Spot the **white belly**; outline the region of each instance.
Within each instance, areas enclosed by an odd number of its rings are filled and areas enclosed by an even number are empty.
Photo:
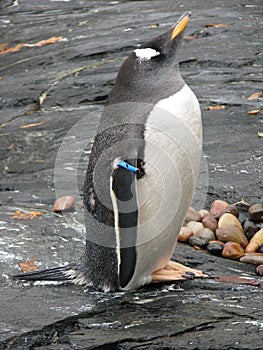
[[[150,282],[152,272],[166,265],[174,251],[179,231],[192,199],[196,182],[198,175],[202,141],[202,131],[201,114],[199,104],[195,96],[186,84],[179,92],[172,96],[159,102],[153,109],[148,118],[145,134],[145,174],[143,178],[137,181],[137,192],[139,207],[139,220],[137,238],[137,259],[135,272],[131,280],[125,289],[131,289]]]

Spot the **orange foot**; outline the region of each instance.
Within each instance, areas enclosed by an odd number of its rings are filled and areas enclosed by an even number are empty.
[[[199,270],[193,269],[185,266],[181,264],[170,260],[168,264],[163,268],[156,271],[152,273],[152,282],[162,282],[169,281],[182,280],[191,279],[195,277],[207,277],[209,276],[205,274]]]

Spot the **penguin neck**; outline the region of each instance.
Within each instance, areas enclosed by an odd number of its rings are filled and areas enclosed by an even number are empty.
[[[165,69],[165,75],[162,70],[156,72],[156,74],[153,73],[148,76],[141,76],[140,74],[136,75],[130,79],[120,79],[120,76],[117,77],[115,85],[110,93],[107,101],[107,105],[125,102],[137,102],[150,103],[155,104],[160,100],[168,97],[174,94],[182,89],[185,83],[180,73],[179,68],[179,64],[177,63],[172,66],[174,67],[169,67],[169,69]]]

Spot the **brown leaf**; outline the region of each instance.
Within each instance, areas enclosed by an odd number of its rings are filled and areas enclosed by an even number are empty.
[[[25,44],[26,47],[40,47],[46,45],[53,44],[64,39],[63,36],[54,37],[56,36],[52,37],[51,38],[42,40],[34,44]]]
[[[34,260],[36,259],[33,258],[27,262],[22,262],[18,263],[19,266],[22,272],[28,272],[33,271],[37,269],[37,265],[36,267]]]
[[[75,202],[74,197],[70,196],[63,196],[59,198],[55,201],[53,208],[54,212],[58,212],[68,210],[72,208],[74,206]]]
[[[254,100],[259,98],[263,95],[263,91],[259,91],[257,92],[256,92],[252,94],[248,97],[248,100]]]
[[[206,111],[207,110],[218,110],[225,109],[225,106],[223,105],[217,105],[213,106],[209,106],[202,109]]]
[[[23,43],[19,44],[13,47],[4,49],[5,50],[0,51],[0,54],[3,54],[10,53],[18,51],[22,48],[26,46],[24,45],[26,44]]]
[[[203,27],[213,27],[218,28],[223,27],[227,27],[230,25],[228,24],[221,23],[217,24],[210,23],[208,24],[204,24]]]
[[[62,36],[57,36],[59,37],[52,37],[48,39],[42,40],[38,42],[33,44],[21,43],[15,46],[10,48],[6,47],[1,50],[0,49],[0,54],[3,54],[10,53],[18,51],[22,48],[27,47],[38,47],[46,45],[53,44],[64,39]]]
[[[27,124],[28,125],[23,125],[18,128],[20,128],[25,129],[23,128],[28,128],[42,125],[47,122],[45,121],[40,121],[42,122]]]
[[[6,50],[8,47],[9,46],[8,43],[1,43],[0,46],[0,51]]]
[[[220,282],[224,282],[236,284],[246,284],[254,286],[260,286],[260,282],[253,278],[240,277],[236,276],[215,276],[214,279],[215,281]]]
[[[196,39],[199,37],[192,35],[190,36],[184,36],[183,38],[186,40],[191,40]]]
[[[27,213],[25,212],[19,211],[21,210],[16,210],[14,214],[11,218],[14,219],[23,220],[27,220],[35,218],[37,216],[43,215],[45,213],[38,211],[31,211]]]
[[[259,113],[261,111],[259,110],[252,110],[247,112],[249,113],[247,114],[251,115],[255,115]]]

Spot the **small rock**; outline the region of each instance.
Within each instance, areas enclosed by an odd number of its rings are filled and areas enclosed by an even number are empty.
[[[246,248],[246,253],[251,253],[256,252],[263,243],[263,228],[254,234],[254,235],[251,239],[249,243]]]
[[[225,258],[234,259],[238,259],[244,256],[244,250],[240,244],[236,242],[227,242],[224,246],[222,253],[222,256]]]
[[[193,237],[193,231],[188,227],[182,226],[184,227],[181,227],[178,237],[178,241],[183,242],[188,242],[189,239],[192,235]]]
[[[222,200],[215,200],[212,204],[210,210],[210,214],[214,215],[215,216],[219,216],[229,205],[230,204]]]
[[[196,234],[204,229],[204,225],[203,227],[202,223],[193,221],[189,221],[191,222],[188,222],[186,226],[190,228],[192,231],[195,236]]]
[[[226,213],[229,213],[233,215],[238,218],[239,216],[239,211],[235,205],[229,205],[223,212],[222,214],[221,212],[221,216]]]
[[[203,249],[205,249],[206,248],[208,244],[208,240],[193,236],[191,236],[188,241],[191,246],[197,246]]]
[[[202,219],[202,223],[205,228],[208,228],[211,229],[214,233],[218,227],[218,222],[215,218],[215,217],[209,214],[210,215],[206,216]]]
[[[251,239],[258,230],[258,229],[255,223],[254,222],[247,219],[245,220],[244,220],[242,224],[243,228],[243,229],[248,240],[250,241]]]
[[[256,271],[259,276],[263,276],[263,264],[260,264],[262,265],[258,265],[256,268]]]
[[[219,228],[216,231],[216,237],[223,242],[227,242],[231,241],[232,242],[236,242],[241,244],[241,246],[245,248],[248,244],[248,241],[243,231],[238,227],[234,225],[231,225],[231,226]]]
[[[216,240],[215,239],[215,235],[213,231],[211,229],[207,228],[203,228],[202,230],[196,232],[198,233],[194,234],[195,237],[200,237],[198,238],[204,239],[210,241]]]
[[[232,225],[234,225],[238,227],[243,231],[242,225],[241,224],[238,219],[234,215],[229,213],[224,213],[219,220],[218,225],[219,228],[226,227]]]
[[[207,250],[212,254],[218,256],[222,256],[223,246],[224,248],[224,243],[220,241],[210,241],[207,246]]]
[[[207,216],[209,215],[209,211],[204,209],[200,209],[202,210],[199,210],[199,214],[201,215],[201,219],[202,219]]]
[[[255,204],[251,206],[248,210],[251,220],[257,222],[263,221],[263,204],[259,203],[260,204]]]
[[[241,258],[240,259],[241,262],[250,263],[250,264],[259,265],[263,264],[263,254],[261,253],[245,253],[245,255]]]
[[[184,221],[186,222],[184,223],[187,223],[191,221],[195,221],[200,222],[202,218],[201,217],[200,213],[196,211],[193,207],[189,207],[189,209],[188,210]]]
[[[69,210],[73,208],[75,203],[74,197],[70,196],[63,196],[59,198],[55,201],[53,208],[53,211],[56,212],[65,211]]]

